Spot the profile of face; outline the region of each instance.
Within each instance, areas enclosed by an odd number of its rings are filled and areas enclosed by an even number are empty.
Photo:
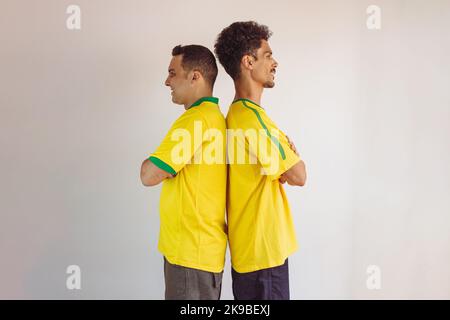
[[[278,65],[277,61],[273,58],[272,54],[272,50],[269,44],[266,40],[261,40],[261,47],[257,50],[256,55],[256,59],[252,58],[251,64],[252,68],[251,75],[254,80],[262,84],[264,88],[273,88],[275,85],[275,77],[276,69]]]
[[[191,87],[190,74],[193,72],[187,72],[183,69],[182,64],[182,55],[179,55],[172,57],[168,69],[168,76],[165,82],[166,86],[170,87],[171,91],[172,99],[173,103],[178,104],[185,104],[189,96]]]

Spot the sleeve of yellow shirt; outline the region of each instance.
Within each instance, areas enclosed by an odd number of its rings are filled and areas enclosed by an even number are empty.
[[[300,161],[300,157],[290,148],[288,140],[285,134],[280,130],[276,126],[265,114],[258,113],[255,119],[253,126],[259,128],[257,149],[254,144],[249,143],[249,150],[258,160],[262,168],[261,173],[268,176],[272,180],[279,179],[281,175],[293,166]]]
[[[202,143],[203,131],[208,127],[201,113],[195,109],[189,109],[182,114],[174,123],[156,151],[150,155],[149,160],[153,162],[159,168],[175,176],[184,166],[192,161],[196,151],[201,147]]]

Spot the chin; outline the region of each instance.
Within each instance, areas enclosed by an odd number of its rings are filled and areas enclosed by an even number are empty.
[[[275,82],[271,81],[266,81],[268,82],[264,83],[264,88],[273,88],[275,86]]]
[[[183,105],[184,103],[174,98],[172,98],[172,102],[177,105]]]

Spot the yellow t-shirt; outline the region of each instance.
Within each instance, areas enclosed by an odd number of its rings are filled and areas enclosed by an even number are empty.
[[[174,123],[159,147],[149,158],[158,167],[172,174],[174,178],[164,179],[160,199],[160,234],[158,248],[170,263],[196,269],[212,272],[219,272],[223,271],[227,241],[225,217],[227,168],[226,167],[226,129],[225,120],[219,108],[217,98],[205,97],[196,102],[179,117]]]
[[[234,270],[241,273],[254,271],[282,265],[287,257],[298,249],[294,226],[288,202],[283,186],[278,180],[281,175],[301,160],[291,149],[285,134],[279,130],[267,115],[264,109],[252,101],[245,99],[239,99],[231,105],[226,118],[228,133],[228,159],[229,163],[227,197],[228,236],[230,245],[232,265]]]

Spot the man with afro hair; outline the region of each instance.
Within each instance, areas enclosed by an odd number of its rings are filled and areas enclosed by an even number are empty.
[[[304,186],[306,179],[305,164],[300,158],[294,145],[284,133],[280,131],[261,105],[261,98],[264,88],[274,88],[277,62],[273,57],[271,48],[268,41],[272,33],[267,26],[248,20],[248,22],[236,22],[227,27],[218,35],[215,45],[216,56],[226,71],[234,81],[235,95],[226,118],[228,134],[228,156],[229,160],[227,198],[228,235],[231,253],[232,267],[233,293],[236,300],[269,299],[289,300],[288,256],[297,250],[295,230],[286,194],[283,188],[284,183],[295,186]],[[244,150],[245,157],[234,159],[236,145]],[[272,151],[269,157],[263,153],[268,145]],[[252,139],[252,132],[258,132],[258,139]],[[238,132],[243,132],[243,139],[239,140]],[[242,159],[251,159],[242,163]]]

